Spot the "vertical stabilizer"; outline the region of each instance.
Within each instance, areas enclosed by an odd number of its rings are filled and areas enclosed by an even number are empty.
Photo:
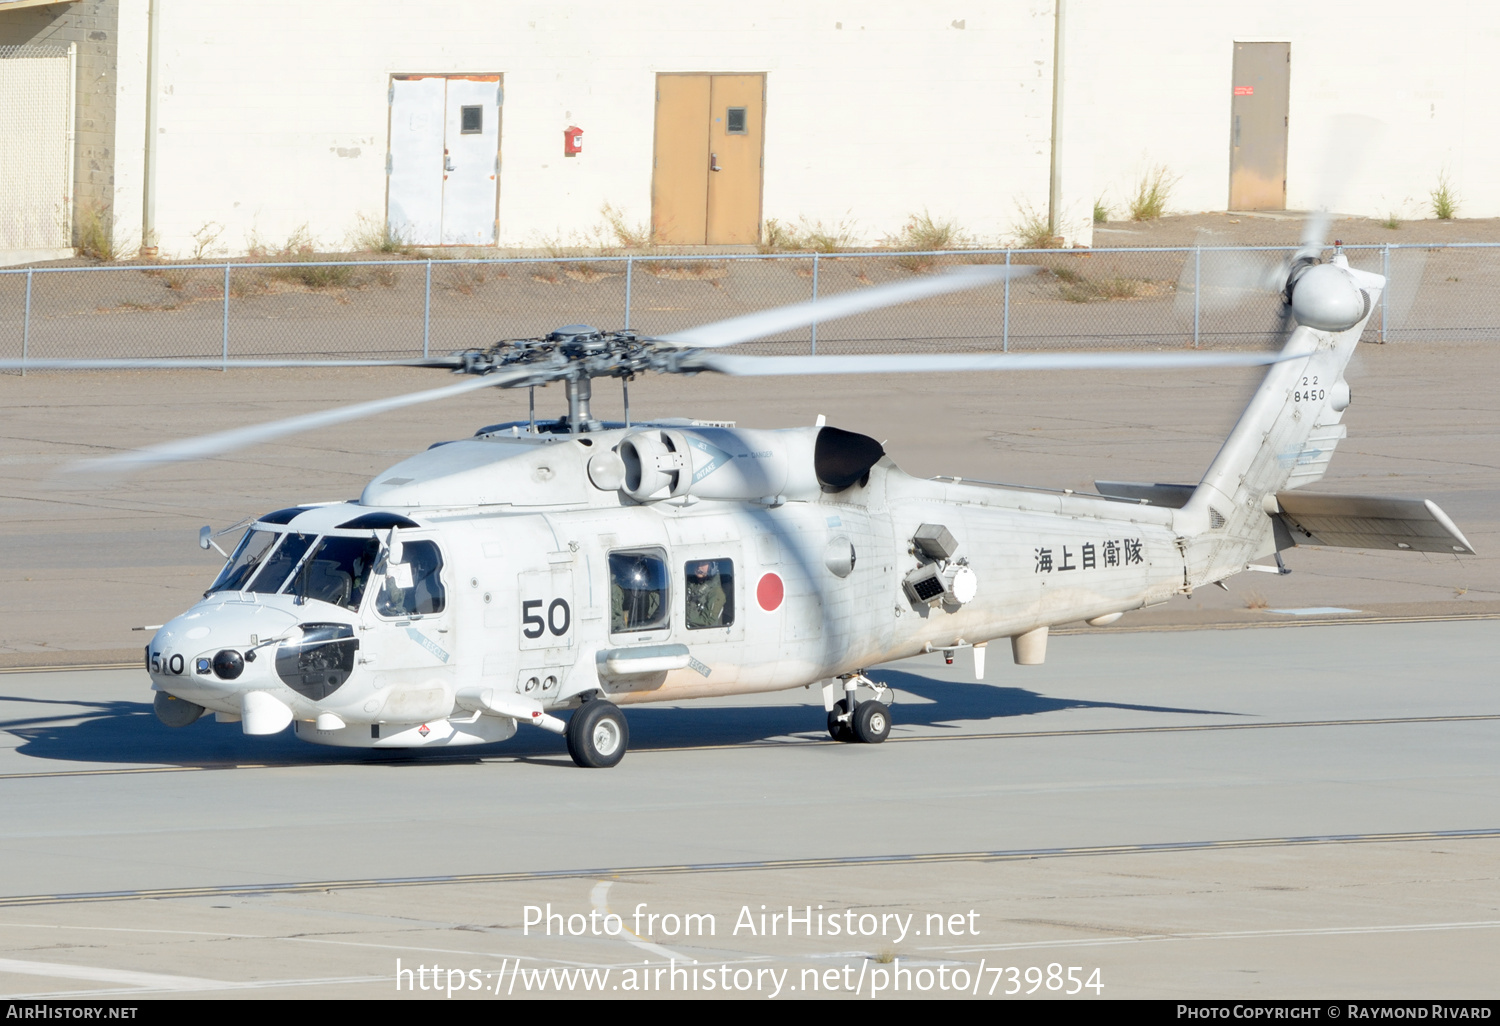
[[[1315,482],[1322,477],[1338,443],[1346,434],[1341,418],[1351,399],[1344,373],[1385,281],[1379,276],[1349,269],[1340,255],[1328,267],[1339,267],[1359,290],[1363,306],[1356,324],[1335,333],[1300,324],[1289,338],[1282,354],[1286,359],[1272,366],[1182,513],[1181,523],[1186,547],[1188,588],[1198,587],[1242,570],[1247,562],[1273,553],[1276,549],[1267,503],[1276,492]]]

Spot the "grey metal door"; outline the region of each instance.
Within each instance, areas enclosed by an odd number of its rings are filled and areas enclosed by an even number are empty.
[[[1229,210],[1285,210],[1290,46],[1288,42],[1234,43]]]

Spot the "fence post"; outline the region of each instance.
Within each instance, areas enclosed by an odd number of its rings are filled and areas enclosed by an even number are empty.
[[[627,263],[625,289],[625,305],[623,330],[629,330],[631,313],[633,257],[627,255]]]
[[[813,255],[812,282],[812,300],[816,302],[818,295],[818,283],[819,257],[816,251]],[[810,327],[811,350],[810,355],[816,355],[816,342],[817,324],[815,320]]]
[[[1194,245],[1194,263],[1195,267],[1194,280],[1193,340],[1194,349],[1200,348],[1201,282],[1201,245]]]
[[[29,357],[29,330],[31,313],[33,270],[28,267],[26,277],[23,329],[23,343],[21,377],[26,375],[26,363]]]
[[[432,267],[432,260],[429,256],[426,262],[426,269],[424,301],[423,349],[422,354],[424,359],[429,356],[430,334],[430,310]]]
[[[1005,252],[1005,266],[1007,270],[1007,275],[1004,280],[1003,308],[1002,321],[1002,352],[1008,352],[1009,321],[1010,307],[1010,288],[1011,282],[1008,272],[1011,266],[1012,258],[1012,251],[1008,248]]]
[[[224,266],[223,289],[222,336],[222,360],[221,371],[227,372],[227,364],[229,353],[229,314],[231,265],[226,261]]]
[[[1381,322],[1379,334],[1379,343],[1386,344],[1388,298],[1390,287],[1390,244],[1384,244],[1383,249],[1382,273],[1386,283],[1382,289],[1381,306]]]

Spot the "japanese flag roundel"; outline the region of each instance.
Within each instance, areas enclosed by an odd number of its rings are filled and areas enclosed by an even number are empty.
[[[784,585],[780,577],[774,573],[766,573],[759,581],[756,591],[757,600],[762,609],[769,612],[774,611],[780,607],[784,597]]]

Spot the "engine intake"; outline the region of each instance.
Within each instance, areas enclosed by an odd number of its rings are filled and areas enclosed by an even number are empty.
[[[642,502],[654,497],[677,496],[685,493],[683,485],[692,483],[690,475],[684,474],[692,465],[688,451],[688,440],[682,432],[674,430],[654,430],[634,433],[621,441],[617,451],[624,465],[624,478],[621,490],[632,499]]]
[[[639,502],[691,495],[705,499],[741,501],[814,497],[820,493],[838,493],[866,481],[871,468],[885,454],[881,445],[870,437],[825,426],[778,430],[701,427],[685,429],[651,428],[630,433],[620,443],[617,451],[623,467],[622,493]],[[597,487],[614,482],[601,461],[598,473],[590,472]]]

